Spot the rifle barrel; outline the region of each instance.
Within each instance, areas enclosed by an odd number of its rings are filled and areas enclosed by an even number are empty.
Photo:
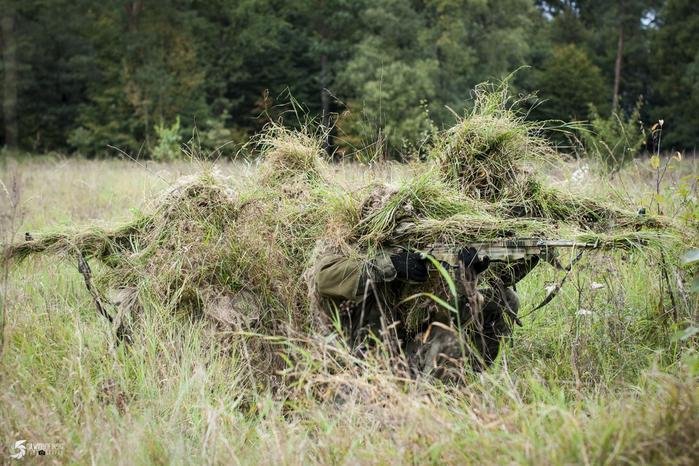
[[[535,256],[546,256],[553,257],[555,248],[590,249],[594,249],[600,247],[595,243],[588,243],[569,240],[550,240],[538,238],[518,238],[514,239],[502,239],[470,243],[466,245],[475,248],[481,258],[488,256],[492,262],[512,262]],[[439,260],[453,265],[458,262],[457,258],[458,250],[452,247],[445,247],[436,246],[426,252]]]

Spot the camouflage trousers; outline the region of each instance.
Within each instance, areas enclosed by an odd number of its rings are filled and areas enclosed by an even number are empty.
[[[364,306],[360,309],[353,310],[344,305],[341,314],[349,317],[342,319],[341,324],[352,346],[358,354],[368,351],[372,345],[372,341],[381,340],[390,354],[402,360],[403,364],[397,364],[408,370],[412,377],[426,376],[435,377],[446,382],[456,382],[463,376],[465,366],[477,371],[482,371],[494,362],[499,352],[501,341],[512,334],[512,316],[516,316],[519,309],[519,301],[516,293],[510,286],[499,291],[490,288],[479,290],[484,302],[477,317],[470,315],[465,305],[458,319],[446,320],[442,318],[426,322],[418,333],[408,333],[393,316],[382,316],[374,306]]]
[[[490,289],[479,290],[484,299],[484,303],[480,313],[480,318],[476,320],[462,311],[461,318],[461,328],[452,321],[450,326],[440,322],[431,322],[426,330],[409,339],[406,349],[409,365],[414,374],[433,376],[444,381],[458,381],[463,373],[463,368],[469,366],[476,371],[484,370],[494,362],[498,354],[502,340],[510,336],[512,332],[513,318],[519,310],[519,302],[516,292],[509,286],[500,292]]]

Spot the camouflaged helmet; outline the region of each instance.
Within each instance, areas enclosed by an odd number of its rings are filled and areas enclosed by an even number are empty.
[[[362,202],[360,206],[360,217],[362,220],[366,219],[383,207],[391,197],[393,195],[397,192],[396,188],[383,184],[376,184],[367,196]]]

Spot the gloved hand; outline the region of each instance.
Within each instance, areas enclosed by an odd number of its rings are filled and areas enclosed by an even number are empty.
[[[471,267],[476,274],[477,275],[485,271],[489,267],[490,261],[489,257],[485,256],[484,255],[483,259],[479,258],[478,254],[475,248],[469,247],[461,250],[458,255],[460,265],[461,265],[467,268]]]
[[[425,259],[418,253],[404,251],[390,257],[397,274],[395,278],[402,280],[414,282],[423,282],[427,281],[428,275],[427,265]]]

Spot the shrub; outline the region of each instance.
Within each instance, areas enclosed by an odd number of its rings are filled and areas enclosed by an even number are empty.
[[[195,131],[195,134],[191,142],[198,144],[199,152],[206,157],[216,159],[220,157],[225,157],[230,158],[234,157],[245,143],[250,137],[246,130],[242,128],[228,126],[227,123],[230,118],[229,112],[224,112],[217,117],[207,118],[202,126],[201,131]]]
[[[83,126],[74,129],[70,134],[68,138],[68,143],[73,147],[74,147],[79,154],[84,155],[91,154],[94,150],[94,141],[91,132]]]
[[[151,155],[154,160],[162,161],[173,160],[181,157],[183,153],[180,148],[181,137],[180,132],[180,118],[178,116],[172,126],[166,127],[163,122],[160,123],[154,128],[158,138],[158,143],[154,148]]]
[[[606,172],[612,174],[617,172],[635,157],[644,142],[645,136],[640,120],[641,101],[639,100],[631,114],[626,119],[619,107],[607,118],[601,117],[595,108],[591,106],[591,132],[583,132],[583,141],[588,154],[597,160]]]

